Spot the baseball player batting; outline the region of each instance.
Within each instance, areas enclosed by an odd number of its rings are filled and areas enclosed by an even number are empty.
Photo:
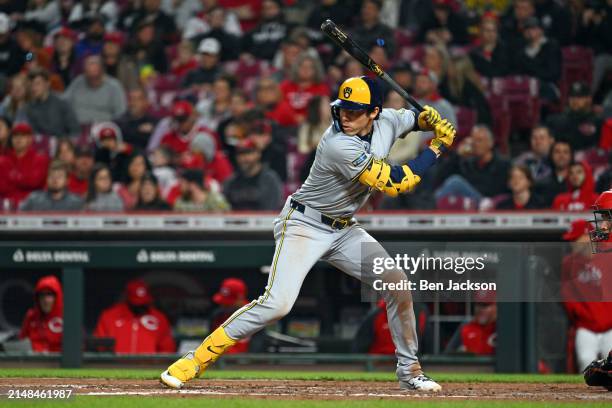
[[[200,375],[228,349],[238,341],[251,335],[288,314],[294,304],[307,273],[318,260],[325,260],[349,275],[370,283],[373,277],[362,274],[362,259],[373,256],[388,257],[387,252],[353,217],[364,204],[374,189],[393,197],[413,190],[427,169],[435,163],[441,152],[452,144],[455,136],[455,128],[433,108],[426,106],[423,111],[383,109],[381,91],[375,80],[365,77],[348,78],[341,84],[337,99],[331,103],[333,123],[325,132],[317,148],[315,160],[306,181],[295,193],[289,196],[279,216],[274,222],[275,251],[267,285],[262,295],[237,311],[206,338],[196,350],[189,352],[172,364],[161,375],[162,384],[179,390],[188,381]],[[442,387],[423,373],[416,355],[418,348],[415,319],[410,291],[386,291],[381,293],[387,305],[388,320],[398,359],[396,372],[401,388],[422,391],[439,391]],[[403,165],[390,165],[385,160],[393,144],[400,135],[411,130],[435,132],[430,146],[416,158]],[[405,276],[401,270],[388,270],[382,275],[376,278],[395,282]],[[362,243],[370,243],[367,247],[370,253],[362,254]]]

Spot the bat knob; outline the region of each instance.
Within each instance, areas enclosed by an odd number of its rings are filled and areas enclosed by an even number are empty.
[[[330,32],[335,28],[335,24],[332,20],[328,19],[326,19],[321,25],[321,30],[324,32]]]

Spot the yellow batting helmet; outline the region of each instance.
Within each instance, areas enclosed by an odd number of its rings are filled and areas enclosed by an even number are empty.
[[[372,111],[376,106],[382,111],[382,96],[380,88],[374,79],[363,76],[361,77],[353,77],[346,80],[339,86],[338,97],[335,101],[331,103],[332,115],[335,121],[339,122],[339,109],[356,110],[363,110]]]

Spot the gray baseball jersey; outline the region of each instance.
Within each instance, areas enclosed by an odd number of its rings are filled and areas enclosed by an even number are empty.
[[[331,217],[339,218],[350,217],[363,206],[369,197],[372,189],[354,180],[373,158],[381,159],[386,158],[393,144],[399,136],[405,132],[414,128],[415,122],[415,115],[413,111],[402,109],[383,109],[378,120],[374,121],[370,142],[358,136],[351,136],[336,131],[332,125],[327,129],[318,145],[314,162],[310,170],[310,174],[302,186],[292,196],[295,200],[320,212]]]

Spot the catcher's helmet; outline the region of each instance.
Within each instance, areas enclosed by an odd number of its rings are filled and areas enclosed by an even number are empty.
[[[593,206],[594,219],[590,221],[594,224],[594,228],[590,233],[590,237],[592,244],[593,253],[602,252],[608,252],[612,251],[612,242],[610,242],[610,234],[612,231],[612,189],[604,192],[598,197]]]
[[[377,106],[379,109],[379,115],[374,119],[378,119],[383,103],[382,92],[379,86],[374,79],[364,76],[360,77],[353,77],[346,80],[340,85],[338,93],[338,98],[330,104],[335,127],[339,130],[341,129],[339,118],[339,109],[356,110],[366,110],[371,113]]]

